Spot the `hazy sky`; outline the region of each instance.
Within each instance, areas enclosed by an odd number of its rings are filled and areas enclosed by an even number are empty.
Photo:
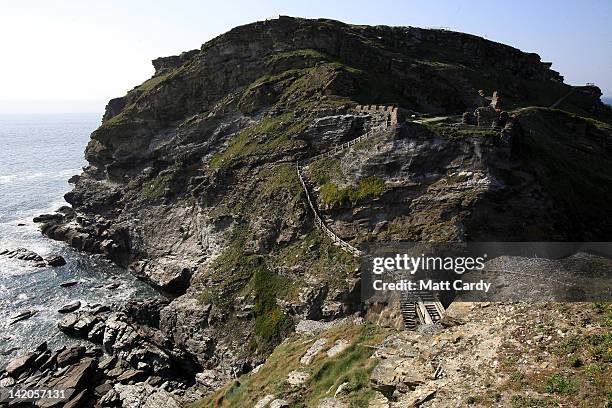
[[[282,15],[332,18],[351,23],[443,27],[475,34],[541,55],[543,60],[553,62],[553,69],[560,71],[569,84],[596,83],[607,96],[612,96],[612,0],[570,1],[563,0],[495,1],[424,1],[354,0],[350,1],[316,0],[286,1],[244,0],[208,1],[157,1],[153,0],[93,1],[20,1],[0,0],[0,113],[15,112],[101,111],[109,98],[120,96],[152,75],[151,60],[159,56],[173,55],[193,48],[237,25]]]

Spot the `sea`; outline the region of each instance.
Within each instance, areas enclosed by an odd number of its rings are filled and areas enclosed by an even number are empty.
[[[159,296],[151,287],[135,278],[127,271],[114,265],[100,256],[94,256],[79,252],[60,242],[45,238],[31,219],[37,215],[51,212],[66,204],[62,196],[72,188],[67,181],[72,175],[78,174],[86,163],[84,159],[84,150],[91,133],[100,123],[101,114],[0,114],[0,250],[24,247],[45,257],[56,254],[65,257],[67,265],[59,267],[35,267],[25,262],[0,256],[0,367],[18,355],[35,347],[45,341],[54,348],[79,342],[61,333],[56,326],[62,315],[57,310],[71,301],[79,300],[83,304],[120,304],[133,299]],[[31,318],[10,325],[11,317],[28,309],[36,312]],[[71,287],[60,287],[60,283],[78,279],[78,284]],[[104,287],[116,281],[122,284],[116,289],[108,289]]]

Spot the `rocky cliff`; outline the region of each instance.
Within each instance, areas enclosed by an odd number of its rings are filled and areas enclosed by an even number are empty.
[[[89,164],[74,181],[74,189],[65,196],[75,211],[42,225],[42,232],[82,250],[103,254],[166,293],[172,301],[161,308],[155,326],[170,347],[213,379],[202,386],[210,393],[219,382],[255,368],[301,319],[333,320],[360,312],[358,260],[336,246],[316,228],[295,169],[296,163],[375,128],[380,119],[375,112],[355,109],[358,104],[399,106],[402,118],[391,131],[368,139],[344,153],[312,164],[308,170],[324,219],[339,236],[358,248],[371,241],[402,240],[444,241],[487,240],[602,240],[612,232],[610,208],[612,111],[600,102],[598,88],[575,90],[536,55],[463,33],[407,27],[355,26],[333,21],[283,17],[237,28],[179,56],[155,59],[155,76],[109,103],[101,125],[92,135],[85,153]],[[503,98],[504,109],[512,115],[503,130],[458,126],[462,113],[479,106],[495,89]],[[564,98],[555,111],[545,108]]]

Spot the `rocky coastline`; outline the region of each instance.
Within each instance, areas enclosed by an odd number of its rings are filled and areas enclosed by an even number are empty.
[[[372,242],[400,241],[557,240],[599,240],[612,230],[606,183],[612,173],[610,153],[612,110],[601,103],[596,86],[576,92],[538,56],[467,34],[407,27],[353,26],[330,20],[309,20],[284,17],[237,28],[179,56],[155,59],[155,76],[108,104],[101,125],[92,135],[85,154],[89,164],[80,175],[72,177],[73,189],[64,196],[69,205],[35,219],[44,235],[88,253],[101,254],[165,294],[167,300],[132,301],[122,305],[66,305],[57,328],[85,345],[50,351],[45,344],[15,359],[0,372],[1,387],[61,388],[69,391],[64,401],[36,400],[36,407],[179,407],[206,397],[256,371],[303,322],[361,321],[363,317],[390,327],[397,318],[388,308],[379,313],[365,310],[360,298],[360,261],[334,244],[317,229],[294,164],[365,134],[387,118],[378,105],[399,106],[402,118],[390,132],[357,144],[347,152],[313,164],[307,172],[323,218],[341,239],[360,249]],[[504,95],[504,126],[469,126],[461,123],[462,114],[488,104],[484,94]],[[22,251],[0,253],[41,264],[62,263]],[[572,91],[559,109],[542,108],[542,99],[548,105]],[[281,397],[264,401],[263,406],[287,406]],[[12,400],[8,406],[28,406],[29,402]],[[415,386],[408,381],[401,392],[408,393]],[[378,399],[393,401],[393,393]]]

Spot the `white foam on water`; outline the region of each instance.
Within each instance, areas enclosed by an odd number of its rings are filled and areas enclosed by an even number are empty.
[[[79,168],[71,168],[58,171],[46,172],[22,173],[18,174],[6,175],[0,176],[0,185],[7,184],[13,184],[25,181],[36,180],[59,180],[66,179],[76,174],[81,173],[82,170]]]

